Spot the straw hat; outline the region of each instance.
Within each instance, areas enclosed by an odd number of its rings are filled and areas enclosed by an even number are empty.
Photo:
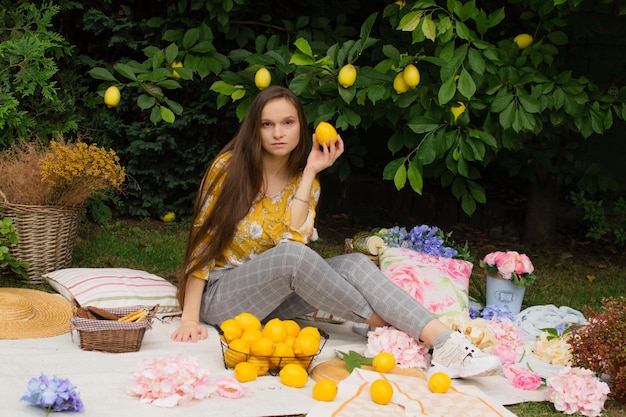
[[[68,332],[70,328],[70,321],[73,316],[72,305],[62,297],[42,291],[18,288],[0,288],[0,339],[19,339],[38,338],[54,336]]]

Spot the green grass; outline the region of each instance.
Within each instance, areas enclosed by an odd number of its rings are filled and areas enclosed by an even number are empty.
[[[75,245],[73,267],[120,267],[146,270],[161,276],[175,283],[180,269],[186,245],[189,226],[188,222],[165,223],[152,221],[117,221],[107,226],[83,225]],[[544,249],[516,248],[521,252],[527,253],[533,261],[538,279],[525,291],[524,306],[551,304],[558,306],[566,305],[581,311],[587,307],[595,309],[599,307],[601,299],[616,294],[626,294],[626,270],[616,257],[603,257],[586,249],[586,245],[569,247],[561,245],[560,248]],[[506,407],[520,417],[543,417],[564,416],[548,402],[536,403],[531,402]],[[343,238],[351,236],[338,236],[335,230],[326,231],[320,228],[320,235],[335,237],[314,243],[312,247],[325,258],[344,253]],[[484,303],[484,272],[475,266],[472,276],[470,295]],[[476,259],[492,250],[499,250],[500,243],[481,244],[468,239],[470,248]],[[626,405],[607,400],[604,417],[626,417]],[[8,286],[30,286],[25,282],[14,279],[3,279],[0,285]],[[46,289],[45,284],[37,284],[37,288]]]

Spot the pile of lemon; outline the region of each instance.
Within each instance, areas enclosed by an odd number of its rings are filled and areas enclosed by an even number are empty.
[[[294,320],[282,320],[278,318],[274,318],[262,325],[261,321],[251,313],[243,312],[233,318],[223,321],[220,325],[222,342],[228,346],[224,351],[224,361],[227,366],[235,369],[235,378],[241,382],[248,382],[271,371],[282,371],[286,366],[288,371],[292,371],[296,366],[296,372],[302,380],[301,369],[308,378],[307,370],[313,358],[320,350],[322,336],[319,330],[315,327],[310,326],[302,327]]]

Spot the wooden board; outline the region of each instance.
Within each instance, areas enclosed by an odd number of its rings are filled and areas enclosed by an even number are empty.
[[[350,374],[346,365],[342,359],[335,359],[323,362],[315,366],[310,372],[310,376],[315,382],[323,379],[329,379],[334,381],[337,383],[347,378]],[[391,373],[400,375],[413,376],[426,380],[426,376],[419,368],[401,368],[395,367]],[[362,369],[373,370],[372,366],[362,365]]]

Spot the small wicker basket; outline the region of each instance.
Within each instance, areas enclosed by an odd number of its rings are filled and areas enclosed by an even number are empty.
[[[153,320],[159,305],[153,307],[135,306],[107,309],[102,309],[121,317],[143,308],[150,309],[147,318],[140,322],[121,322],[113,320],[97,320],[86,318],[82,318],[75,315],[72,322],[79,334],[80,340],[80,347],[84,350],[88,350],[115,353],[135,352],[140,350],[146,329],[151,328]]]
[[[46,273],[71,266],[74,245],[82,217],[83,207],[41,206],[16,204],[10,203],[4,194],[0,191],[0,211],[13,220],[18,238],[18,244],[11,249],[11,254],[20,261],[30,263],[27,272],[31,283],[40,283],[44,281],[43,276]]]
[[[319,350],[315,355],[294,357],[282,356],[266,356],[256,355],[257,358],[267,360],[269,364],[268,374],[276,376],[285,364],[292,363],[299,363],[308,373],[314,360],[321,352],[330,335],[321,329],[318,329],[321,336],[321,340]],[[227,362],[227,355],[231,356],[231,359],[241,362],[246,361],[253,355],[238,351],[228,347],[228,344],[224,341],[223,332],[219,326],[214,326],[220,335],[220,340],[224,365],[226,369],[231,368]]]

